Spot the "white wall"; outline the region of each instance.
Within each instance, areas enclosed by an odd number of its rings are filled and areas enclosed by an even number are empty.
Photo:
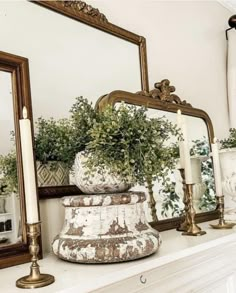
[[[106,94],[116,89],[123,88],[128,91],[138,91],[141,87],[141,83],[139,69],[139,51],[136,45],[114,37],[101,31],[85,25],[81,23],[34,4],[26,0],[18,1],[0,1],[0,27],[5,28],[0,30],[0,50],[25,57],[29,60],[30,79],[33,113],[35,121],[40,116],[47,118],[51,117],[58,118],[63,118],[69,116],[69,110],[75,101],[75,97],[82,96],[87,98],[95,104],[96,100],[102,95]]]
[[[89,2],[94,6],[99,8],[107,17],[112,22],[131,31],[146,37],[149,73],[150,88],[153,88],[154,83],[167,77],[175,87],[177,95],[191,103],[195,107],[203,109],[210,115],[215,129],[215,133],[219,138],[223,138],[228,131],[229,126],[228,121],[226,83],[226,48],[227,44],[225,34],[229,17],[234,14],[215,1],[184,1],[130,0],[94,0]]]

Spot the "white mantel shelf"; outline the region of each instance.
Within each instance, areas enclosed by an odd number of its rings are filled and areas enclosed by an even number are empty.
[[[122,288],[124,293],[129,292],[150,292],[148,291],[142,291],[142,287],[149,286],[147,281],[145,285],[140,282],[140,278],[142,275],[142,280],[146,280],[151,282],[152,276],[147,280],[148,273],[161,268],[163,272],[167,266],[168,268],[177,262],[185,260],[197,258],[205,254],[211,253],[216,249],[216,256],[220,255],[217,251],[221,251],[227,247],[236,246],[236,228],[229,230],[215,230],[209,227],[209,223],[203,223],[199,225],[208,233],[206,235],[196,237],[182,236],[180,232],[173,230],[166,231],[161,233],[163,242],[161,247],[157,253],[149,257],[134,261],[124,263],[96,265],[76,264],[63,261],[52,255],[46,255],[44,259],[39,261],[42,273],[48,273],[54,275],[56,280],[54,284],[46,287],[32,290],[31,289],[23,290],[15,287],[15,280],[29,273],[29,263],[0,270],[0,292],[8,293],[21,292],[53,293],[56,292],[78,293],[83,292],[122,292]],[[137,282],[135,288],[128,289],[121,287],[126,285],[127,280],[132,280]],[[112,285],[120,283],[120,291],[115,290],[111,291]],[[159,274],[156,273],[155,277],[158,281]],[[173,291],[157,291],[160,293]],[[195,291],[198,292],[206,292],[204,291]],[[182,292],[178,290],[174,292]],[[180,271],[181,266],[178,266]],[[183,292],[191,292],[189,291],[182,291]],[[234,263],[236,259],[232,260]]]

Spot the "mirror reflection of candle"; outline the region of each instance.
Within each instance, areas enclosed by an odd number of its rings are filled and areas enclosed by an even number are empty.
[[[30,121],[27,117],[27,110],[25,106],[23,109],[23,119],[20,119],[19,124],[20,122],[20,127],[21,147],[23,167],[24,182],[25,198],[26,206],[27,222],[28,224],[37,223],[39,220],[38,210],[37,197],[35,174],[34,158],[33,153],[32,138],[31,125]]]
[[[184,169],[184,150],[183,143],[184,143],[182,139],[178,141],[179,149],[179,153],[180,159],[179,163],[180,165],[180,169]],[[182,133],[182,118],[181,111],[180,108],[177,112],[177,126],[181,131]]]
[[[215,183],[216,195],[218,196],[222,196],[223,194],[222,189],[221,172],[220,166],[219,151],[218,147],[217,138],[215,137],[212,144],[211,143],[212,152],[213,164]]]
[[[185,180],[186,184],[192,184],[193,182],[192,175],[192,171],[190,155],[189,147],[188,142],[187,130],[185,117],[182,116],[181,111],[182,110],[178,110],[177,113],[177,126],[181,129],[183,141],[180,141],[179,144],[180,161],[181,169],[182,167],[185,171]]]

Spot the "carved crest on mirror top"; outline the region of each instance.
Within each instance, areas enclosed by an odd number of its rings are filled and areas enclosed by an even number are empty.
[[[57,0],[52,4],[56,7],[69,11],[69,12],[74,14],[76,16],[86,15],[98,20],[99,21],[108,22],[108,21],[105,15],[100,12],[97,8],[92,7],[92,6],[87,4],[83,1],[77,1],[79,0],[71,1],[61,1]],[[53,2],[51,1],[43,1],[46,2]]]
[[[156,99],[163,102],[173,103],[181,105],[185,105],[191,107],[192,107],[191,104],[186,102],[186,100],[181,101],[180,97],[175,94],[172,93],[175,92],[175,87],[171,85],[170,86],[170,81],[167,79],[165,79],[160,82],[156,82],[154,85],[154,89],[148,92],[142,91],[137,92],[136,94],[141,95],[155,99]]]

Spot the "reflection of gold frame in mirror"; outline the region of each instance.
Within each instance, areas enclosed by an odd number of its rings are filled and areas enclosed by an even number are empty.
[[[141,88],[144,92],[148,92],[149,88],[148,81],[147,57],[146,50],[146,39],[143,37],[126,30],[117,26],[113,24],[108,21],[104,14],[100,13],[98,9],[94,8],[82,1],[76,1],[78,0],[70,1],[43,1],[39,0],[37,1],[29,1],[36,4],[37,4],[78,21],[110,34],[132,43],[138,45],[139,49],[140,70],[141,78]],[[39,197],[44,199],[49,198],[61,197],[67,195],[74,195],[78,194],[78,188],[72,185],[63,186],[39,187]]]
[[[176,95],[172,93],[176,90],[174,86],[170,86],[170,81],[166,79],[159,82],[155,83],[155,88],[149,92],[145,91],[138,92],[134,94],[129,92],[121,91],[114,91],[107,95],[101,97],[97,102],[96,107],[98,110],[102,110],[107,104],[114,105],[119,102],[124,102],[129,104],[143,106],[164,111],[176,113],[179,108],[183,114],[203,119],[206,124],[209,137],[209,143],[213,142],[214,135],[213,126],[210,118],[206,112],[200,109],[195,108],[185,101],[181,101],[181,99]],[[178,227],[183,218],[180,217],[170,219],[155,221],[151,223],[153,227],[158,229],[160,231]],[[196,222],[202,222],[215,219],[218,217],[218,213],[215,209],[215,211],[204,212],[202,213],[196,214]],[[157,218],[155,215],[155,201],[150,191],[150,202],[152,213],[153,219]]]
[[[19,119],[22,118],[22,109],[24,105],[28,108],[29,116],[32,119],[31,103],[29,81],[29,75],[28,60],[25,58],[6,53],[0,51],[0,71],[2,71],[10,73],[12,77],[12,86],[13,106],[14,126],[16,150],[17,166],[18,185],[18,189],[20,200],[21,215],[22,237],[22,242],[8,245],[0,247],[0,268],[11,266],[30,261],[31,257],[29,253],[29,244],[27,239],[26,228],[26,210],[25,205],[24,194],[23,171],[22,166],[21,145],[20,140]]]

